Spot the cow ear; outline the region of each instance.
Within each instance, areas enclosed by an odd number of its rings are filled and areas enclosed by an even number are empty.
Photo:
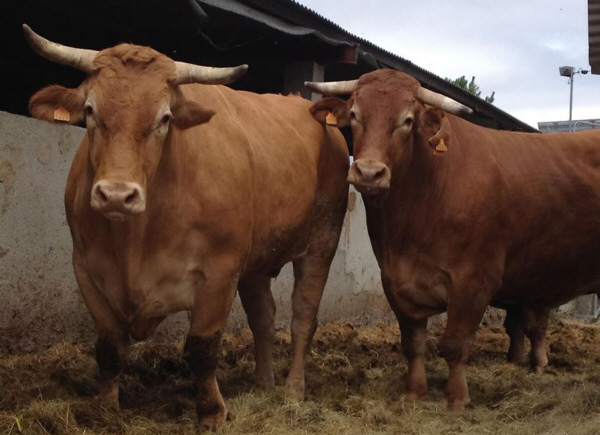
[[[182,95],[171,108],[173,116],[172,121],[173,125],[178,128],[183,130],[195,126],[209,122],[211,118],[215,115],[214,111],[204,108],[197,103],[193,101],[185,99]]]
[[[318,121],[324,124],[335,125],[341,128],[349,125],[350,121],[348,101],[335,97],[326,97],[313,104],[310,110],[311,115]]]
[[[33,117],[44,120],[54,122],[67,122],[71,124],[76,124],[82,121],[84,116],[83,109],[86,97],[85,93],[81,86],[75,89],[71,89],[56,85],[51,85],[39,91],[31,97],[28,108]]]
[[[444,111],[438,108],[429,107],[419,116],[419,133],[433,149],[435,154],[442,154],[448,150],[450,136],[448,132],[444,127],[445,114]]]

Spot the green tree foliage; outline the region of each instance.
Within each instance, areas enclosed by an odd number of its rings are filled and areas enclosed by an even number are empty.
[[[480,97],[481,93],[480,87],[475,83],[475,76],[472,76],[471,81],[468,81],[464,75],[453,80],[446,78],[446,80],[464,90],[476,96],[476,97]],[[484,98],[485,102],[492,104],[495,98],[495,91],[493,91],[491,95]]]

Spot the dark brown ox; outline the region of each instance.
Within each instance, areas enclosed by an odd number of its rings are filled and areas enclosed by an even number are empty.
[[[34,94],[29,105],[32,115],[49,121],[68,111],[71,123],[84,119],[88,131],[73,161],[66,188],[65,203],[74,246],[73,261],[77,282],[97,329],[96,356],[100,374],[100,396],[118,407],[118,379],[126,357],[129,338],[145,339],[167,315],[183,310],[191,311],[191,324],[183,355],[199,381],[197,412],[201,427],[214,428],[225,421],[227,413],[215,376],[220,338],[238,289],[255,340],[256,372],[263,382],[273,384],[272,355],[275,307],[269,282],[286,262],[293,261],[295,280],[292,302],[293,358],[286,385],[288,394],[297,399],[304,396],[304,364],[306,351],[316,327],[318,306],[339,238],[346,205],[348,158],[346,143],[337,129],[323,126],[310,117],[310,102],[297,96],[261,95],[236,91],[216,83],[229,83],[245,72],[245,66],[223,70],[178,63],[149,48],[124,44],[97,53],[55,45],[24,29],[33,47],[45,57],[85,70],[89,77],[75,90],[53,85]]]
[[[543,342],[549,309],[590,290],[600,277],[600,132],[543,135],[500,131],[482,128],[441,110],[463,113],[469,110],[450,99],[431,97],[413,77],[397,71],[379,70],[362,76],[358,81],[329,84],[306,84],[312,89],[325,94],[352,92],[348,102],[332,96],[317,102],[310,111],[321,122],[329,111],[335,114],[339,125],[351,124],[354,141],[354,161],[347,178],[362,193],[366,205],[368,228],[374,251],[381,269],[384,290],[400,325],[403,351],[409,363],[404,400],[415,400],[425,397],[427,390],[424,363],[426,326],[428,316],[447,311],[448,321],[438,349],[450,368],[444,399],[451,409],[461,409],[470,401],[465,374],[465,364],[482,315],[489,304],[515,309],[522,307],[524,315],[516,314],[517,326],[529,332],[531,341]]]

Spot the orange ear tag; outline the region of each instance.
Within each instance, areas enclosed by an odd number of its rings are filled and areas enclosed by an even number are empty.
[[[440,155],[443,154],[448,151],[448,147],[446,146],[443,138],[441,138],[433,153],[436,155]]]
[[[337,119],[335,115],[331,112],[329,112],[326,117],[326,124],[329,125],[333,126],[337,126]]]
[[[54,120],[56,121],[65,122],[69,122],[70,120],[70,115],[69,111],[62,107],[60,107],[54,111]]]

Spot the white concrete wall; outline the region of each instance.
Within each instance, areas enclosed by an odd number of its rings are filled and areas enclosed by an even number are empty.
[[[66,125],[58,125],[0,112],[0,349],[19,350],[31,350],[65,340],[78,340],[93,337],[93,325],[77,289],[71,265],[72,246],[63,206],[63,192],[72,158],[84,134],[83,129]],[[320,309],[320,322],[341,321],[363,325],[395,320],[381,289],[378,265],[372,252],[366,229],[364,207],[359,193],[350,192],[348,210],[341,238]],[[288,327],[290,319],[290,301],[293,285],[292,265],[286,265],[272,286],[277,306],[277,324],[279,328]],[[180,313],[165,321],[156,335],[158,339],[176,335],[183,336],[188,325],[188,313]],[[245,316],[237,299],[230,317],[230,328],[246,326]],[[577,310],[587,316],[592,301],[589,297],[578,304]],[[502,318],[502,312],[492,312],[489,321],[496,322]],[[437,316],[430,324],[438,324],[445,318]]]
[[[83,129],[66,125],[58,125],[0,112],[0,347],[17,350],[28,350],[65,340],[77,340],[93,336],[93,324],[79,295],[71,265],[71,241],[64,210],[63,193],[72,158],[84,134]],[[320,317],[321,322],[336,320],[361,324],[392,320],[393,316],[381,289],[378,267],[369,243],[365,224],[364,209],[359,195],[351,192],[349,208],[341,239],[321,306]],[[292,267],[288,264],[273,282],[273,290],[278,309],[277,324],[281,327],[288,327],[290,318],[290,301],[293,283]],[[158,337],[183,333],[187,327],[187,313],[182,313],[167,320],[159,329]],[[230,327],[246,326],[240,302],[236,301],[230,320]]]

